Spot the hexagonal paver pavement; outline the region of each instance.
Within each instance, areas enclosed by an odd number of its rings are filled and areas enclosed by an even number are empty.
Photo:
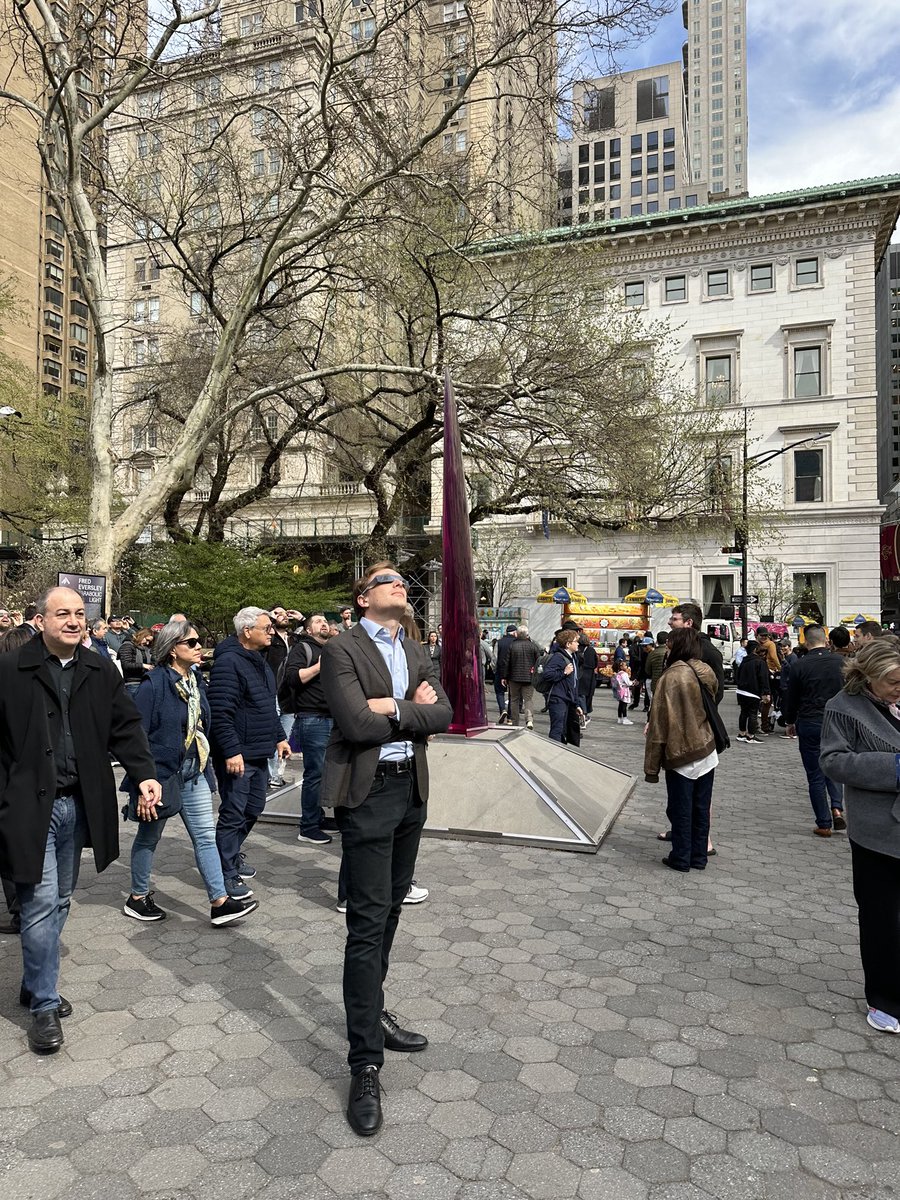
[[[43,1060],[27,1052],[15,989],[20,971],[16,939],[0,936],[6,990],[0,997],[0,1160],[3,1200],[331,1200],[890,1200],[900,1193],[900,1045],[865,1026],[847,842],[816,839],[796,743],[774,736],[753,747],[734,744],[717,769],[712,825],[717,851],[705,872],[674,876],[661,866],[664,789],[640,782],[598,856],[574,855],[514,846],[424,840],[416,875],[432,892],[426,903],[402,912],[386,999],[403,1023],[428,1034],[430,1047],[417,1056],[388,1055],[383,1072],[385,1125],[372,1140],[357,1139],[344,1120],[347,1083],[341,995],[342,918],[333,910],[340,848],[300,846],[290,828],[261,824],[250,837],[260,909],[241,926],[211,930],[184,830],[169,828],[157,854],[155,887],[169,919],[144,928],[120,915],[128,875],[122,860],[98,879],[87,865],[67,929],[62,981],[75,1008],[61,1053]],[[610,696],[601,690],[583,748],[639,774],[643,747],[640,725],[617,727]],[[722,710],[733,729],[736,706],[729,691]]]

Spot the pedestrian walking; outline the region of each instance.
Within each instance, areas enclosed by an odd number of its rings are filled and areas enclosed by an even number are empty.
[[[134,694],[163,791],[163,805],[175,806],[192,842],[197,868],[207,889],[211,923],[215,926],[230,924],[254,912],[258,902],[233,900],[228,896],[217,849],[211,799],[215,780],[209,753],[210,710],[205,685],[198,669],[202,656],[202,643],[195,628],[185,620],[168,622],[156,638],[154,649],[155,669],[147,675]],[[123,786],[131,796],[130,808],[139,821],[131,852],[131,890],[123,909],[125,915],[140,922],[153,923],[165,919],[167,913],[156,904],[149,884],[155,853],[169,818],[158,814],[156,805],[142,804],[130,776]]]
[[[517,628],[516,637],[509,649],[507,660],[507,676],[504,681],[509,693],[509,709],[512,725],[519,727],[521,711],[524,710],[525,722],[527,729],[533,729],[534,668],[540,656],[540,648],[530,637],[528,628],[523,625]]]
[[[282,758],[290,758],[291,752],[276,709],[276,679],[260,652],[270,644],[274,631],[268,611],[253,607],[242,608],[234,617],[235,633],[216,646],[208,691],[211,713],[211,744],[221,797],[216,836],[227,892],[233,899],[246,900],[254,894],[245,881],[252,876],[243,857],[243,844],[265,806],[269,778],[267,761],[276,753]]]
[[[97,870],[102,872],[118,855],[118,810],[111,759],[120,761],[136,784],[141,804],[151,806],[161,799],[161,790],[138,711],[125,691],[121,675],[111,661],[82,647],[86,626],[84,600],[74,589],[54,587],[37,601],[44,631],[14,653],[0,656],[0,875],[15,883],[20,910],[23,975],[19,1001],[32,1011],[27,1043],[34,1053],[54,1053],[64,1042],[60,1019],[69,1015],[73,1006],[59,994],[60,942],[78,877],[82,847],[91,845]]]

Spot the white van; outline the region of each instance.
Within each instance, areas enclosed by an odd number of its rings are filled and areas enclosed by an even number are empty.
[[[708,635],[713,644],[722,654],[725,676],[726,680],[733,680],[734,655],[740,644],[741,638],[739,625],[735,622],[726,620],[705,619],[702,623],[702,631]]]

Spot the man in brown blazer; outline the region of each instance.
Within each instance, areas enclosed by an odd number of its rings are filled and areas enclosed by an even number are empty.
[[[379,1076],[385,1048],[409,1052],[426,1048],[425,1036],[401,1029],[385,1008],[383,986],[403,900],[412,881],[428,796],[427,737],[448,729],[453,711],[422,644],[404,636],[400,623],[407,606],[407,584],[393,563],[376,563],[355,584],[352,597],[359,623],[326,644],[321,657],[321,681],[334,726],[326,752],[321,787],[321,804],[334,808],[337,827],[341,831],[347,895],[347,929],[343,981],[352,1080],[347,1112],[348,1123],[361,1136],[373,1135],[382,1123]]]

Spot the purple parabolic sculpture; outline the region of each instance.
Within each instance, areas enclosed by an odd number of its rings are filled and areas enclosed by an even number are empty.
[[[470,525],[468,518],[468,501],[456,403],[449,370],[444,368],[444,431],[442,537],[442,639],[441,670],[442,682],[453,707],[453,719],[449,728],[450,733],[471,735],[487,728],[482,678]]]

